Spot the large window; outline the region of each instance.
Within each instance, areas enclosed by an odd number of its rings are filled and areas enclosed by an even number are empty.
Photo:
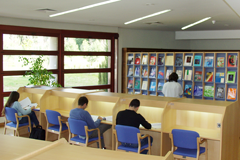
[[[90,32],[47,29],[24,27],[17,27],[0,25],[0,61],[2,61],[2,65],[0,66],[1,78],[0,86],[1,94],[0,103],[4,103],[10,92],[16,90],[20,87],[28,84],[28,77],[23,77],[25,71],[29,70],[30,66],[24,67],[22,61],[20,61],[20,57],[32,58],[36,58],[41,55],[43,55],[44,61],[44,68],[53,72],[54,76],[63,87],[69,87],[87,89],[91,89],[109,91],[113,92],[114,91],[116,76],[116,60],[117,42],[118,34],[114,33]]]

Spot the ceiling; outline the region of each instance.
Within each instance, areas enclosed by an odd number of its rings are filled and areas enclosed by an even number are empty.
[[[0,0],[0,16],[4,17],[21,18],[26,19],[41,20],[55,22],[74,23],[107,26],[138,29],[149,29],[167,31],[181,31],[181,28],[189,24],[207,17],[213,17],[207,21],[187,29],[187,31],[214,30],[240,30],[240,17],[234,9],[237,6],[233,3],[227,3],[223,0],[123,0],[113,3],[89,9],[67,14],[60,16],[50,18],[48,15],[85,6],[105,1],[106,0]],[[167,13],[146,19],[130,24],[124,25],[125,22],[151,14],[161,11],[166,9],[171,9],[172,11]],[[54,12],[38,11],[40,9],[54,9]],[[237,1],[235,0],[225,0],[228,1]],[[214,20],[216,24],[212,24]]]

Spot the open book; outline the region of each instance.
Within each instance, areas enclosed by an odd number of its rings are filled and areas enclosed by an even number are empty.
[[[32,107],[35,106],[35,107],[39,104],[35,103],[31,103],[31,101],[28,97],[19,102],[21,105],[23,109],[27,109]]]
[[[105,116],[107,117],[102,117],[103,119],[104,120],[112,122],[112,116]],[[91,115],[92,118],[94,122],[98,119],[98,116],[96,115]]]

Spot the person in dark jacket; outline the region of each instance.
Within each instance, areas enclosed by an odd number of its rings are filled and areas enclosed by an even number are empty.
[[[137,113],[138,110],[140,105],[140,101],[137,99],[133,99],[130,103],[128,109],[121,111],[118,112],[116,120],[116,124],[119,125],[123,125],[130,126],[134,127],[139,128],[140,125],[147,129],[151,129],[151,124],[145,120],[145,119],[142,115]],[[131,147],[129,146],[136,148],[138,147],[138,144],[121,143],[124,145],[128,147]],[[148,144],[148,139],[147,137],[143,139],[141,141],[141,146]],[[154,138],[150,137],[152,144],[153,139]],[[147,153],[147,149],[144,153],[145,154]]]

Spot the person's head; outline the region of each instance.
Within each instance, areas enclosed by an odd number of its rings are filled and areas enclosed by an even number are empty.
[[[19,94],[17,91],[15,91],[11,92],[11,93],[2,111],[2,115],[5,115],[5,107],[11,107],[12,104],[16,101],[18,101],[20,95]]]
[[[88,103],[88,99],[84,96],[83,96],[79,98],[78,102],[78,106],[84,109],[87,107]]]
[[[137,111],[140,105],[140,101],[138,99],[134,99],[130,102],[129,107],[129,108],[133,108],[133,110]]]
[[[178,80],[178,75],[174,72],[173,71],[169,77],[169,82],[173,81],[177,82]]]

